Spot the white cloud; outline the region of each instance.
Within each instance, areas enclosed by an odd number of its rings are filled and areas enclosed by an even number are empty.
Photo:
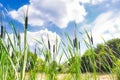
[[[43,47],[48,48],[48,36],[49,38],[49,39],[51,47],[51,55],[53,55],[53,45],[56,45],[56,38],[57,40],[57,44],[59,45],[61,41],[61,38],[57,33],[49,31],[46,29],[45,30],[41,30],[36,32],[31,32],[27,31],[27,44],[29,45],[30,51],[34,52],[34,50],[37,42],[37,47],[41,48],[42,50]],[[21,46],[23,50],[24,47],[24,33],[20,33],[21,39]],[[14,42],[13,33],[8,35],[10,36],[10,37],[13,44],[14,44]],[[58,62],[61,54],[62,53],[58,54],[56,57],[58,58],[55,58]],[[42,56],[40,57],[44,59],[43,55],[40,55],[42,53],[38,53],[39,56]],[[44,45],[43,45],[38,42],[41,42],[42,43],[41,37],[42,38],[44,42],[43,41]],[[12,52],[12,47],[11,50],[10,55]],[[6,43],[7,41],[7,36],[6,38]],[[58,45],[57,48],[59,47]]]
[[[115,3],[120,1],[120,0],[112,0],[112,3]]]
[[[58,27],[63,28],[67,27],[67,24],[71,21],[76,21],[78,23],[83,21],[85,16],[86,16],[87,13],[84,7],[84,6],[79,4],[80,1],[78,0],[66,0],[68,1],[62,0],[30,0],[29,11],[29,24],[33,26],[41,26],[45,24],[45,23],[50,21],[57,25]],[[22,19],[24,19],[23,16],[26,10],[27,6],[28,5],[25,5],[23,6],[16,11],[17,10],[10,11],[9,14],[13,19],[18,20],[18,21],[23,23],[24,20]]]
[[[106,12],[99,15],[97,18],[95,18],[97,19],[90,24],[86,26],[91,26],[92,30],[92,34],[94,39],[94,42],[95,44],[103,42],[102,37],[106,40],[107,40],[118,37],[120,38],[120,12],[115,13],[117,12],[108,11],[110,12]]]
[[[108,0],[78,0],[82,3],[88,3],[94,5],[96,5],[106,1],[110,1]],[[113,1],[114,1],[115,0],[113,0]]]
[[[90,3],[90,0],[78,0],[82,3]]]
[[[91,2],[93,5],[101,3],[105,1],[109,1],[107,0],[91,0]]]
[[[53,44],[54,46],[56,41],[56,36],[58,40],[58,43],[60,43],[60,36],[54,32],[48,31],[46,28],[45,30],[41,30],[36,32],[30,32],[28,31],[27,35],[28,33],[27,37],[27,41],[30,47],[32,48],[32,47],[36,45],[37,41],[35,40],[41,41],[41,38],[43,38],[44,43],[47,47],[48,38],[49,37],[50,42],[52,48]],[[22,37],[23,39],[23,35],[22,33]],[[47,36],[48,34],[48,37]],[[22,42],[23,44],[23,41]],[[31,50],[32,50],[33,49],[31,49]]]
[[[56,38],[57,36],[58,45],[60,43],[61,39],[59,35],[57,33],[49,31],[46,29],[45,30],[41,30],[36,32],[31,32],[27,31],[27,42],[29,46],[31,51],[34,51],[34,49],[37,42],[37,45],[42,47],[42,46],[40,43],[39,45],[37,41],[43,42],[41,40],[41,38],[43,38],[44,43],[47,48],[47,46],[48,38],[49,36],[50,43],[52,48],[54,44],[55,46]],[[21,45],[23,49],[24,39],[24,33],[19,34],[21,35]],[[13,34],[10,34],[11,39],[13,42]],[[48,36],[47,38],[47,34]]]

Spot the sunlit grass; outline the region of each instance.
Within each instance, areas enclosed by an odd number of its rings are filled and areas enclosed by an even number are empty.
[[[55,45],[51,45],[49,34],[47,34],[47,45],[46,45],[41,36],[41,41],[35,41],[40,45],[42,45],[42,48],[36,46],[35,51],[34,53],[31,52],[29,48],[29,46],[27,42],[27,38],[28,20],[28,7],[27,10],[25,17],[24,32],[24,48],[21,47],[21,42],[20,33],[19,29],[18,32],[15,27],[14,23],[11,22],[10,24],[13,30],[13,38],[12,40],[8,32],[7,33],[4,27],[3,22],[2,20],[1,23],[1,28],[0,47],[0,80],[101,80],[105,78],[108,80],[115,80],[120,79],[120,60],[114,55],[113,54],[113,50],[107,46],[106,48],[109,53],[109,54],[105,52],[101,52],[101,54],[97,55],[97,53],[95,51],[94,42],[92,34],[89,34],[88,31],[85,30],[85,35],[86,33],[87,38],[81,37],[86,46],[88,50],[87,54],[83,54],[82,56],[81,51],[82,47],[81,46],[81,42],[78,37],[79,36],[81,35],[77,34],[76,27],[75,30],[73,32],[74,34],[72,39],[69,35],[70,34],[65,34],[65,35],[67,42],[67,43],[61,40],[61,43],[58,43],[58,39],[56,35]],[[67,61],[63,63],[61,63],[61,61],[64,53],[65,57],[66,55]],[[42,58],[38,55],[40,55],[45,58]],[[113,63],[111,66],[110,62],[112,62]],[[101,69],[101,65],[102,67],[104,70]],[[106,44],[106,41],[103,42]],[[109,59],[110,61],[109,63],[108,61]],[[7,38],[7,42],[6,40]],[[106,58],[107,56],[107,60]],[[58,63],[57,61],[58,59]]]

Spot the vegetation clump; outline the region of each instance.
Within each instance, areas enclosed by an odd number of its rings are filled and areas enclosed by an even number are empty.
[[[67,80],[65,79],[78,80],[88,80],[91,78],[88,73],[94,74],[92,75],[93,79],[96,80],[100,78],[96,76],[99,74],[115,74],[118,78],[118,80],[119,80],[120,76],[120,39],[118,38],[113,39],[106,41],[102,44],[99,44],[95,47],[93,43],[94,42],[92,34],[90,36],[87,31],[85,31],[88,41],[87,41],[83,37],[83,40],[88,49],[86,51],[82,56],[81,52],[81,48],[80,39],[77,37],[78,35],[75,29],[74,34],[74,39],[70,38],[69,34],[65,34],[68,44],[63,41],[59,44],[58,43],[57,37],[54,45],[51,45],[51,43],[49,39],[49,35],[47,33],[47,47],[43,41],[38,41],[38,44],[42,45],[44,47],[40,48],[37,46],[35,46],[35,51],[33,52],[30,51],[29,46],[27,42],[27,38],[28,20],[28,8],[25,16],[24,33],[24,48],[21,47],[21,39],[20,30],[17,31],[15,26],[12,22],[10,24],[13,30],[13,37],[14,37],[13,41],[12,41],[10,36],[5,29],[5,27],[3,24],[3,19],[1,19],[1,23],[0,46],[0,80],[24,80],[26,79],[26,75],[28,72],[29,76],[29,80],[36,80],[38,74],[41,73],[41,79],[43,78],[47,80],[58,80],[59,78],[58,79],[59,74],[68,74],[62,79]],[[64,54],[67,59],[68,60],[61,64],[61,60]],[[114,79],[112,75],[111,80]],[[83,77],[84,73],[85,75],[83,79]],[[5,40],[7,37],[7,41]],[[43,59],[40,55],[42,55]]]

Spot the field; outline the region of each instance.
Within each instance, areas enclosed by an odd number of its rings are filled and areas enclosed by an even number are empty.
[[[97,80],[117,80],[116,76],[115,75],[107,74],[100,74],[98,75],[97,76]],[[58,74],[57,77],[58,80],[75,80],[69,77],[72,75],[68,74]],[[87,74],[82,74],[81,80],[94,80],[93,75],[94,74],[89,73]],[[38,73],[36,76],[36,80],[45,80],[45,74]],[[30,77],[28,72],[26,75],[26,80],[29,80],[29,76]]]
[[[75,27],[75,31],[73,31],[74,35],[72,36],[75,38],[71,38],[68,33],[64,33],[67,42],[61,41],[59,44],[57,36],[54,43],[54,45],[51,45],[50,38],[48,34],[46,34],[47,39],[46,44],[43,40],[42,36],[40,41],[36,40],[37,44],[41,45],[43,47],[35,46],[34,52],[31,51],[29,47],[29,43],[27,41],[28,20],[28,9],[25,16],[24,27],[24,37],[25,38],[21,39],[19,29],[18,31],[13,23],[10,23],[13,30],[13,40],[10,35],[4,28],[3,24],[1,22],[1,26],[0,47],[0,80],[119,80],[120,78],[120,39],[118,38],[106,41],[103,38],[104,43],[103,44],[99,44],[95,47],[93,37],[86,29],[84,32],[86,36],[87,37],[82,37],[82,40],[87,48],[87,49],[83,55],[81,53],[81,42],[79,38],[81,34],[80,31],[76,32],[76,25]],[[67,61],[61,62],[62,58],[63,60],[63,55],[66,57]],[[25,43],[21,44],[21,40],[25,41],[23,42]]]

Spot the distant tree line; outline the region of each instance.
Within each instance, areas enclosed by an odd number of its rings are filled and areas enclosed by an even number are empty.
[[[109,72],[117,66],[118,61],[120,57],[120,40],[119,38],[115,38],[115,39],[108,40],[107,42],[104,42],[104,44],[98,44],[93,50],[92,52],[90,49],[86,50],[86,51],[82,57],[81,62],[82,67],[81,70],[83,72],[93,72],[92,58],[91,57],[93,53],[95,56],[96,68],[97,72]]]

